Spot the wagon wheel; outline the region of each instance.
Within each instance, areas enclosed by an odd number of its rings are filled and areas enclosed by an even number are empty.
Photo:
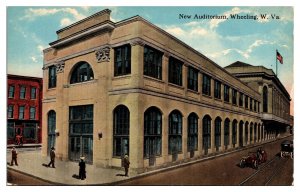
[[[258,169],[258,164],[257,160],[254,160],[253,164],[253,168],[256,169]]]
[[[245,167],[245,163],[244,159],[241,159],[239,165],[242,169],[243,168]]]

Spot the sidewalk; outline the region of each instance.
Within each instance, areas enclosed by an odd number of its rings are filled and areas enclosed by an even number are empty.
[[[18,162],[19,166],[13,166],[7,165],[8,169],[16,170],[17,171],[51,183],[55,185],[114,185],[122,183],[122,181],[127,180],[131,180],[136,178],[159,173],[164,171],[173,169],[204,161],[223,156],[240,151],[251,148],[255,148],[261,145],[268,143],[274,142],[276,139],[271,139],[256,144],[234,150],[223,153],[217,154],[210,156],[200,158],[200,159],[184,163],[178,164],[163,168],[159,168],[154,170],[139,174],[133,172],[129,170],[129,177],[124,177],[124,170],[119,170],[111,168],[105,168],[97,167],[93,165],[86,164],[87,179],[83,180],[79,180],[71,176],[78,175],[79,169],[78,162],[56,160],[55,164],[56,168],[47,168],[41,164],[48,164],[51,158],[47,157],[42,157],[40,148],[18,148]],[[7,148],[7,163],[10,163],[11,159],[11,155],[10,148]],[[277,139],[283,139],[292,135],[286,135],[281,137]]]
[[[38,149],[27,151],[22,151],[21,149],[17,149],[18,151],[18,166],[14,165],[14,166],[7,165],[7,168],[32,176],[36,178],[44,180],[49,182],[55,185],[113,185],[113,183],[132,178],[137,175],[129,171],[129,177],[124,177],[124,170],[110,169],[96,167],[93,165],[86,164],[87,179],[82,180],[72,177],[74,174],[78,175],[79,167],[77,162],[65,161],[56,160],[55,164],[56,168],[47,168],[41,164],[48,164],[51,158],[47,157],[42,157],[40,148]],[[7,149],[7,163],[10,163],[11,157],[10,149]]]

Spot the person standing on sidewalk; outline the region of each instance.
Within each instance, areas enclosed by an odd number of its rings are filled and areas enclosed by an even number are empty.
[[[50,161],[48,165],[46,166],[49,167],[50,167],[51,164],[53,169],[54,167],[55,169],[55,149],[56,148],[52,147],[50,153]]]
[[[128,173],[129,165],[130,164],[128,155],[125,155],[123,161],[123,165],[125,169],[125,176],[128,177]]]
[[[17,159],[17,152],[15,148],[16,147],[13,147],[11,153],[12,151],[12,155],[11,166],[13,166],[14,161],[17,167],[18,166]]]
[[[85,157],[80,157],[79,168],[79,179],[84,180],[86,177],[86,167],[85,160],[84,162]]]

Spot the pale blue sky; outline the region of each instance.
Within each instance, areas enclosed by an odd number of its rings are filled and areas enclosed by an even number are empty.
[[[43,59],[42,50],[48,47],[50,42],[57,40],[56,31],[79,20],[91,15],[106,8],[112,10],[111,19],[116,22],[137,15],[139,15],[154,24],[165,30],[211,59],[223,67],[239,60],[240,61],[254,65],[262,65],[275,71],[275,52],[276,48],[284,58],[284,65],[278,64],[278,76],[293,98],[293,66],[294,62],[293,58],[294,44],[293,34],[294,20],[294,11],[292,7],[245,7],[243,6],[207,7],[192,6],[184,7],[109,7],[15,7],[7,7],[7,73],[12,74],[24,75],[42,77],[42,73]],[[250,15],[248,16],[267,14],[268,19],[264,20],[260,19],[256,20],[250,19],[231,19],[229,14]],[[194,19],[194,14],[201,15],[225,15],[229,17],[227,20],[209,19]],[[191,15],[191,19],[180,19],[179,14]],[[279,19],[272,19],[271,15],[279,16]]]

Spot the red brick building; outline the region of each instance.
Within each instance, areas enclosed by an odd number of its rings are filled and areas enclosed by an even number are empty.
[[[23,76],[7,74],[7,81],[8,84],[7,89],[7,144],[24,144],[41,143],[42,107],[42,78]]]

